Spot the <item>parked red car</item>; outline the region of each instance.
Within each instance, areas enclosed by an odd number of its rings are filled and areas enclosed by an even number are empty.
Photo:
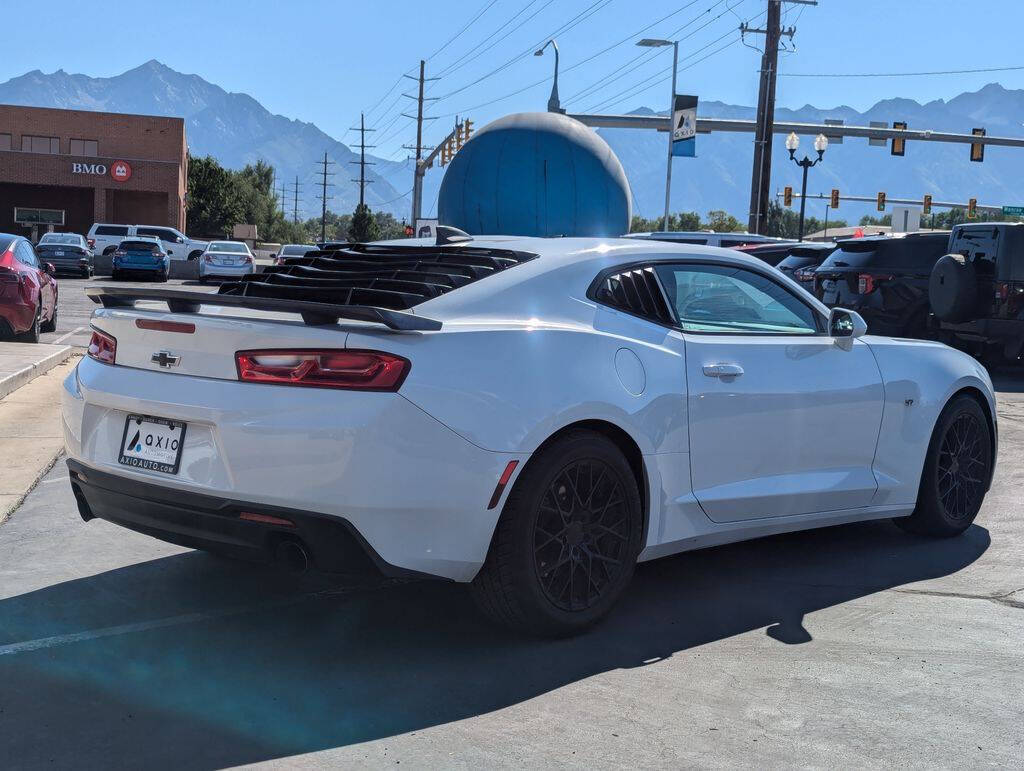
[[[58,289],[56,281],[53,277],[54,269],[50,263],[41,263],[29,241],[21,236],[0,233],[0,339],[14,339],[27,342],[38,342],[40,332],[50,332],[56,330]]]

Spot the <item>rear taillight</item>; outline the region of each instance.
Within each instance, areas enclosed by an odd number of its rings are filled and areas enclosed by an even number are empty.
[[[114,251],[112,256],[116,258],[117,257],[124,257],[126,253],[122,250],[118,249]]]
[[[21,279],[20,274],[8,267],[0,266],[0,283],[7,283],[11,284],[18,283]]]
[[[213,263],[213,257],[210,255],[205,255],[204,258],[204,262],[207,263]]]
[[[815,268],[800,268],[793,273],[797,281],[806,282],[813,281],[815,276]]]
[[[1005,300],[1009,297],[1010,291],[1010,286],[1006,283],[999,283],[995,285],[995,299],[1000,300]]]
[[[248,264],[250,264],[254,263],[254,258],[251,256],[246,256],[244,261]]]
[[[93,248],[95,245],[95,240],[90,238],[86,240],[89,247],[89,248]]]
[[[892,276],[887,275],[865,274],[858,275],[858,292],[861,294],[869,294],[875,290],[879,282],[892,279]]]
[[[115,338],[94,328],[87,351],[89,357],[106,364],[115,364],[117,343]]]
[[[239,379],[245,382],[358,390],[397,391],[411,368],[411,363],[403,357],[381,352],[357,350],[263,350],[236,352],[236,361]]]

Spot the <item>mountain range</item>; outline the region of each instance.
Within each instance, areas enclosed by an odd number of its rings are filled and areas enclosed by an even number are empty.
[[[183,74],[153,60],[119,75],[103,79],[59,71],[47,74],[35,69],[0,84],[0,103],[7,104],[184,117],[191,154],[213,156],[232,169],[263,158],[277,169],[278,187],[299,177],[306,213],[320,207],[311,205],[317,192],[310,180],[325,152],[337,166],[330,208],[339,212],[351,212],[358,199],[358,185],[346,179],[356,152],[311,124],[271,113],[250,95],[228,92],[194,74]],[[965,201],[972,196],[984,204],[1024,204],[1024,153],[1015,148],[987,147],[984,163],[970,163],[967,146],[908,142],[905,157],[892,157],[886,147],[869,147],[866,139],[850,139],[830,145],[821,164],[810,172],[808,192],[812,194],[838,188],[845,194],[917,198],[928,192],[937,200]],[[869,121],[906,121],[910,127],[969,133],[973,127],[985,127],[990,135],[1024,136],[1024,90],[1009,90],[991,83],[977,91],[922,104],[910,98],[886,99],[861,112],[849,107],[776,109],[777,120],[821,123],[827,118],[839,118],[852,125],[867,125]],[[671,202],[673,211],[725,209],[745,221],[749,198],[752,134],[716,133],[697,137],[697,158],[675,160]],[[601,129],[600,133],[621,159],[632,187],[635,213],[650,217],[659,216],[664,204],[665,134],[627,129]],[[412,161],[371,158],[376,165],[368,167],[367,201],[372,208],[409,216]],[[790,160],[777,135],[773,156],[772,187],[780,190],[785,184],[799,189],[800,171]],[[709,101],[700,103],[700,116],[754,119],[755,108]],[[427,174],[424,191],[424,210],[432,210],[442,174],[436,169]],[[855,220],[874,206],[845,203],[834,216]],[[808,202],[808,215],[822,216],[824,202]],[[807,136],[797,156],[813,153]],[[635,113],[653,112],[639,107]]]

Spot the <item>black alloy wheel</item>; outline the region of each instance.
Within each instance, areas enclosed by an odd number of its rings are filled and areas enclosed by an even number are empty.
[[[496,622],[520,632],[553,637],[577,634],[605,617],[624,592],[632,576],[642,541],[642,503],[636,475],[619,446],[603,434],[584,429],[572,429],[549,441],[531,457],[509,491],[484,563],[470,588],[481,610]]]
[[[993,465],[992,432],[988,418],[977,399],[962,393],[953,398],[945,407],[936,422],[928,448],[921,479],[916,507],[910,516],[896,518],[893,522],[906,531],[924,535],[948,537],[960,534],[970,526],[978,515],[991,480]]]
[[[561,470],[548,487],[541,502],[534,528],[534,563],[543,593],[556,607],[569,612],[588,609],[601,598],[603,592],[619,578],[628,561],[629,519],[622,485],[606,463],[596,459],[575,461]]]

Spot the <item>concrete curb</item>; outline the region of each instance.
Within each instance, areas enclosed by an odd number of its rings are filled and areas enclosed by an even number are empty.
[[[0,377],[0,399],[6,396],[37,377],[51,370],[71,357],[74,351],[73,346],[63,346],[57,351],[53,352],[40,360],[8,375]],[[25,344],[26,349],[32,344]]]

